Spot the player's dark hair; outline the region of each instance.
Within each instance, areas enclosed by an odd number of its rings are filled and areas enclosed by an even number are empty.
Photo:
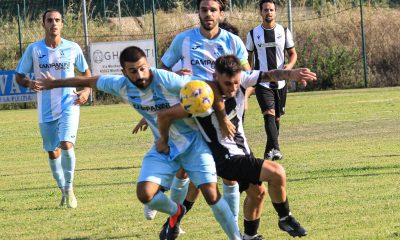
[[[215,71],[221,74],[225,74],[230,77],[231,77],[238,73],[242,70],[242,67],[239,59],[234,55],[225,55],[216,59],[215,64]]]
[[[43,13],[42,18],[42,22],[45,23],[46,15],[47,13],[52,12],[58,12],[61,16],[61,20],[63,23],[63,17],[60,11],[56,9],[48,9]]]
[[[225,19],[223,19],[225,20],[219,23],[219,27],[236,35],[239,35],[239,29],[235,26],[230,23]]]
[[[216,1],[218,4],[219,2],[220,7],[220,11],[225,11],[227,3],[226,4],[226,0],[213,0]],[[199,11],[200,7],[200,4],[202,0],[197,0],[197,8]]]
[[[146,55],[143,50],[138,47],[134,46],[131,46],[126,48],[121,52],[120,57],[120,63],[121,67],[125,67],[125,62],[136,62],[143,57],[147,58],[146,57]]]
[[[270,3],[274,4],[275,8],[276,11],[276,2],[273,0],[262,0],[259,2],[259,6],[260,12],[262,10],[264,2],[265,3]]]

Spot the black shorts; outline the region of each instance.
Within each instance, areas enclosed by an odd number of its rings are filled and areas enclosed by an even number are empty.
[[[239,188],[240,192],[244,191],[248,188],[250,183],[253,184],[262,184],[259,180],[262,167],[264,160],[256,158],[252,155],[251,156],[247,155],[240,155],[236,156],[232,156],[229,158],[223,158],[216,162],[217,175],[225,179],[233,181],[237,181],[239,184]]]
[[[279,117],[285,114],[285,109],[287,93],[287,84],[281,89],[269,89],[264,87],[260,85],[257,85],[255,89],[256,96],[262,113],[269,109],[275,109],[275,117]]]

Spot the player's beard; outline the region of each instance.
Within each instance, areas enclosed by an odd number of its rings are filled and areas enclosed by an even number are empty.
[[[147,84],[149,81],[148,77],[147,79],[145,78],[137,79],[136,81],[132,81],[128,76],[128,78],[137,88],[142,89],[144,89],[149,85]]]
[[[271,23],[274,19],[271,17],[267,17],[269,16],[265,17],[265,21],[268,23]]]
[[[203,28],[208,31],[209,31],[215,28],[218,23],[213,22],[213,25],[209,25],[205,22],[209,19],[200,19],[200,23]]]

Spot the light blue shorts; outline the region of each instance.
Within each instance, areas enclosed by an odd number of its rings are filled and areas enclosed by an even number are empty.
[[[79,106],[71,106],[70,111],[64,111],[59,119],[49,122],[39,123],[40,132],[42,137],[43,143],[43,147],[45,151],[52,151],[56,150],[59,146],[61,141],[65,141],[70,142],[75,145],[77,134],[79,122],[79,117],[80,113],[79,110]]]
[[[217,177],[215,165],[211,152],[204,140],[201,138],[193,144],[187,151],[171,161],[168,155],[157,152],[154,146],[151,149],[146,155],[143,160],[138,182],[149,181],[158,184],[166,189],[170,188],[173,178],[178,170],[182,167],[186,171],[194,185],[198,187],[203,184],[217,182]]]

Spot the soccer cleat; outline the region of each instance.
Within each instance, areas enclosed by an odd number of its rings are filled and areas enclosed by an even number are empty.
[[[182,218],[186,212],[186,208],[182,205],[178,203],[178,210],[176,214],[168,218],[166,223],[164,224],[162,229],[159,235],[160,239],[161,240],[171,240],[176,239],[179,235],[184,233],[184,231],[180,229],[180,222]]]
[[[159,239],[161,240],[165,240],[166,238],[166,229],[169,221],[169,217],[165,223],[164,223],[161,231],[159,235]],[[186,233],[180,226],[179,228],[179,232],[178,237]]]
[[[265,153],[264,155],[264,159],[267,160],[272,160],[272,150],[270,150],[270,151]]]
[[[264,237],[261,235],[258,234],[250,238],[247,238],[243,237],[243,240],[264,240]]]
[[[65,199],[67,207],[68,208],[77,208],[77,200],[72,189],[70,190],[66,190],[65,193]]]
[[[274,161],[277,160],[281,160],[283,157],[282,153],[278,150],[276,149],[272,149],[271,152],[272,156],[272,160]]]
[[[65,194],[64,196],[63,194],[60,202],[60,206],[59,204],[60,207],[64,207],[66,200]]]
[[[295,237],[299,237],[306,236],[307,234],[307,230],[302,227],[299,222],[297,222],[295,218],[292,216],[290,215],[280,219],[278,223],[279,228],[283,231],[286,231],[290,236]]]
[[[154,210],[149,207],[146,204],[144,207],[144,215],[147,220],[153,220],[155,217],[157,213],[157,210]]]

